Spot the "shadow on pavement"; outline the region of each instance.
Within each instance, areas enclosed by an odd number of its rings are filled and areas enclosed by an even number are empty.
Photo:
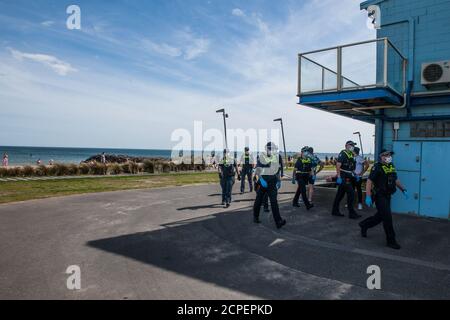
[[[289,221],[285,228],[276,230],[270,213],[261,213],[262,225],[252,223],[252,214],[249,208],[225,212],[165,225],[159,230],[90,241],[88,246],[116,254],[212,284],[266,299],[349,299],[450,298],[448,283],[450,276],[450,266],[436,263],[428,253],[414,254],[430,248],[432,244],[422,243],[419,247],[397,252],[382,247],[383,235],[381,228],[372,232],[369,239],[360,239],[356,222],[343,218],[334,218],[329,215],[329,205],[308,212],[303,208],[293,208],[288,201],[280,205],[283,216]],[[371,265],[379,265],[382,271],[383,290],[366,290],[367,267]],[[412,234],[403,243],[413,243],[418,235]],[[448,231],[448,225],[438,224],[441,233]],[[449,250],[442,247],[446,240],[440,242],[441,254],[447,254]],[[414,227],[425,232],[420,218],[419,224]],[[408,223],[408,216],[401,224]]]

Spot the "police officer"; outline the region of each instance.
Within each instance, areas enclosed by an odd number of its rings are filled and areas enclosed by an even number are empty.
[[[283,175],[283,165],[281,157],[277,152],[276,144],[269,142],[266,146],[266,152],[261,153],[258,160],[255,173],[261,186],[258,190],[253,209],[254,215],[254,223],[260,223],[259,217],[261,205],[264,201],[264,197],[267,193],[270,200],[273,217],[277,227],[280,228],[286,224],[286,220],[283,219],[280,214],[277,198],[277,191],[281,186],[281,178]]]
[[[268,193],[265,193],[263,200],[263,204],[264,212],[270,212],[269,207],[269,202]],[[261,185],[257,176],[255,175],[254,174],[253,179],[254,189],[257,195],[259,188],[261,188]]]
[[[247,178],[249,185],[250,192],[254,191],[253,190],[253,182],[252,180],[253,170],[255,166],[255,162],[253,157],[250,153],[248,147],[245,147],[244,153],[241,157],[240,164],[241,169],[240,173],[241,185],[240,190],[242,195],[245,191],[245,182],[246,178]]]
[[[235,180],[234,180],[237,170],[237,165],[235,159],[230,157],[228,150],[224,149],[223,157],[219,163],[219,170],[220,182],[222,189],[222,204],[227,208],[229,207],[231,202],[232,188],[234,184]]]
[[[301,153],[295,164],[293,174],[293,183],[297,182],[298,186],[293,201],[293,207],[300,207],[298,201],[301,193],[302,199],[308,211],[314,206],[309,202],[306,192],[306,186],[309,180],[312,175],[312,158],[308,157],[308,153],[309,147],[305,147],[301,149]]]
[[[338,157],[336,165],[337,177],[336,185],[338,185],[338,189],[333,205],[332,211],[332,215],[335,216],[343,217],[344,215],[340,213],[339,208],[340,203],[345,195],[347,193],[347,206],[349,213],[349,219],[357,219],[361,217],[361,215],[357,214],[353,206],[355,195],[353,184],[354,177],[353,172],[355,168],[355,160],[353,151],[356,143],[352,141],[346,141],[345,149],[341,151]]]
[[[377,211],[375,215],[366,219],[359,223],[362,237],[367,237],[367,230],[381,223],[382,221],[387,240],[387,246],[394,249],[401,249],[400,245],[397,243],[392,221],[391,206],[391,196],[396,192],[396,188],[399,188],[403,193],[406,199],[408,199],[408,195],[407,191],[398,178],[395,167],[392,163],[392,158],[393,152],[384,149],[380,154],[380,161],[375,164],[372,169],[366,185],[366,204],[371,208],[373,199],[374,199],[376,205]],[[373,190],[376,195],[372,196]]]
[[[308,199],[311,204],[313,204],[313,200],[312,202],[314,191],[314,185],[316,180],[317,174],[323,170],[325,164],[314,154],[314,149],[311,147],[309,147],[308,152],[310,157],[312,161],[312,174],[308,181]]]

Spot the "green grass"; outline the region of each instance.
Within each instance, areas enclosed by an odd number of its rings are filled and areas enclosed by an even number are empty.
[[[35,199],[39,199],[60,196],[88,193],[137,189],[156,188],[196,184],[213,183],[218,183],[218,174],[215,172],[211,173],[176,173],[145,176],[106,177],[92,178],[82,178],[62,180],[22,181],[16,181],[0,182],[0,203],[5,203]]]

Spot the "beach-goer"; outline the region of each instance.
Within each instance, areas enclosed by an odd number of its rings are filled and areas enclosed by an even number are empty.
[[[39,158],[36,162],[37,165],[41,165],[42,164],[42,160]]]
[[[2,161],[2,165],[3,167],[7,167],[9,164],[9,158],[8,153],[4,153],[3,156]]]
[[[102,164],[106,164],[106,157],[105,152],[102,152],[101,157],[101,162]]]

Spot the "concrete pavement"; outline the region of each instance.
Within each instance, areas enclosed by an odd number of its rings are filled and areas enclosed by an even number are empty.
[[[369,239],[361,239],[357,222],[348,219],[331,217],[329,213],[335,189],[317,189],[314,209],[308,212],[303,208],[293,208],[290,204],[295,187],[286,181],[280,193],[282,213],[289,223],[281,231],[275,228],[270,214],[262,213],[262,225],[253,224],[250,207],[255,193],[237,194],[239,185],[235,185],[234,202],[228,210],[219,205],[220,191],[218,185],[208,185],[146,190],[140,190],[81,195],[0,205],[0,299],[379,299],[450,298],[450,226],[449,222],[395,215],[394,222],[403,250],[394,251],[384,246],[384,236],[381,226],[369,232]],[[77,264],[81,269],[81,290],[71,291],[66,288],[66,267]],[[378,265],[381,269],[382,290],[371,291],[366,288],[367,268],[371,265]],[[374,213],[371,209],[363,212],[364,216]]]

